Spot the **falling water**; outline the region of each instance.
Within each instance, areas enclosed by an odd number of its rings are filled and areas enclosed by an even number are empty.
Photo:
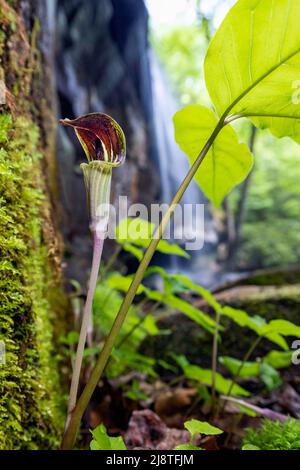
[[[161,184],[161,199],[165,202],[169,203],[180,185],[189,168],[189,163],[187,157],[180,149],[176,143],[174,137],[173,116],[180,107],[172,94],[165,74],[153,52],[151,52],[150,59],[152,79],[153,108],[158,152],[159,168]],[[207,202],[195,181],[192,181],[185,193],[180,204],[205,204],[204,245],[201,250],[194,251],[190,251],[191,259],[187,262],[177,257],[171,257],[171,262],[166,266],[171,272],[178,271],[185,272],[197,281],[209,286],[214,282],[216,268],[215,263],[216,244],[217,240],[215,229],[214,229],[212,217],[209,211]],[[196,235],[195,230],[196,226],[194,218],[196,213],[194,206],[192,216],[184,220],[185,232],[189,234],[189,239]]]

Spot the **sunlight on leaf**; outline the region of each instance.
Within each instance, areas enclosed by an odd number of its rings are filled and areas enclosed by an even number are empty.
[[[232,126],[228,125],[221,130],[221,131],[212,145],[201,165],[201,170],[197,171],[195,178],[197,183],[208,198],[212,201],[215,206],[220,206],[223,199],[234,187],[246,178],[253,165],[253,158],[247,146],[238,142],[238,137]],[[192,166],[216,126],[218,121],[216,116],[213,111],[208,108],[198,105],[190,105],[176,113],[173,119],[175,128],[175,140],[188,157]]]
[[[224,431],[220,429],[214,426],[213,426],[207,422],[200,421],[196,419],[192,419],[184,423],[184,427],[188,430],[192,437],[196,436],[197,434],[214,435],[222,434],[223,432]]]
[[[300,8],[300,0],[239,0],[227,15],[211,43],[205,61],[205,74],[206,84],[211,98],[219,115],[228,115],[257,116],[253,121],[260,127],[267,127],[277,136],[291,136],[300,143],[300,107],[298,101],[294,99],[296,85],[299,81],[300,73],[300,30],[299,26]]]
[[[105,426],[101,424],[91,431],[93,438],[90,444],[91,450],[127,450],[122,437],[121,436],[117,437],[110,437],[107,433]]]

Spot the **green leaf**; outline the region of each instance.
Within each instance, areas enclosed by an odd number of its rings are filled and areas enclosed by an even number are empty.
[[[149,357],[142,354],[138,353],[132,351],[127,348],[121,349],[115,349],[112,354],[114,360],[123,364],[125,363],[127,367],[131,370],[133,370],[148,374],[150,376],[155,378],[159,377],[155,371],[155,367],[156,363],[155,359]]]
[[[199,450],[205,450],[197,446],[195,446],[191,444],[182,444],[175,447],[174,450],[190,451]]]
[[[289,351],[285,351],[283,352],[273,350],[275,351],[271,351],[264,357],[263,361],[265,362],[274,368],[277,369],[288,367],[291,365],[292,355],[293,353]]]
[[[261,363],[260,372],[260,377],[263,382],[269,391],[271,391],[279,387],[282,383],[281,377],[280,376],[278,372],[273,367],[268,364],[264,362]]]
[[[105,426],[101,424],[91,431],[93,438],[90,444],[91,450],[127,450],[122,437],[121,436],[117,437],[110,437],[107,433]]]
[[[175,361],[183,370],[190,364],[186,357],[187,356],[182,355],[178,355],[174,353],[170,353],[170,355]]]
[[[245,444],[244,446],[243,444],[242,450],[261,450],[260,448],[254,445],[250,444]]]
[[[142,324],[143,329],[151,336],[155,336],[159,334],[160,332],[159,328],[157,327],[156,320],[154,316],[150,314],[149,314],[145,316],[145,317]]]
[[[254,123],[260,127],[268,127],[277,137],[290,136],[300,142],[300,108],[294,100],[295,89],[300,77],[300,30],[299,26],[300,8],[300,0],[239,0],[227,15],[211,43],[205,61],[205,77],[208,90],[219,116],[238,115],[253,117]]]
[[[192,419],[184,423],[184,427],[188,430],[192,437],[193,438],[196,434],[215,435],[222,434],[223,430],[211,425],[207,422],[200,421],[196,419]]]
[[[212,386],[212,371],[209,369],[204,369],[198,366],[194,365],[189,365],[183,368],[184,373],[187,378],[193,380],[198,381],[203,384],[208,386]],[[232,383],[232,381],[223,377],[220,373],[216,373],[216,389],[219,393],[223,394],[227,394],[230,387]],[[249,396],[250,394],[248,391],[241,387],[237,384],[234,384],[232,390],[232,396]]]
[[[100,348],[98,347],[89,347],[91,348],[86,348],[84,349],[83,356],[84,358],[89,357],[93,355],[98,354],[100,352]]]
[[[198,184],[207,197],[212,201],[215,206],[219,206],[224,198],[231,190],[235,186],[245,179],[252,167],[253,163],[253,158],[247,146],[238,142],[238,138],[234,129],[229,124],[221,130],[201,164],[201,170],[196,173],[195,178]],[[175,114],[174,118],[175,134],[175,140],[188,157],[192,166],[202,149],[211,135],[218,122],[217,118],[213,111],[203,106],[197,105],[190,105]]]
[[[140,382],[136,380],[134,380],[126,392],[126,394],[125,395],[130,399],[134,401],[141,401],[146,400],[149,398],[145,393],[140,390]]]
[[[123,219],[117,227],[116,230],[116,236],[117,242],[123,246],[126,251],[131,251],[135,256],[139,257],[140,253],[136,252],[134,253],[131,247],[133,245],[143,248],[148,248],[153,233],[155,229],[155,224],[149,222],[139,217],[131,218]],[[171,244],[164,240],[160,240],[156,249],[158,251],[165,254],[181,256],[186,258],[190,257],[188,253],[175,243]]]
[[[126,242],[122,244],[122,248],[126,251],[130,253],[138,259],[138,261],[141,261],[143,257],[144,252],[140,249],[129,243]]]
[[[215,328],[215,321],[207,315],[186,301],[175,296],[171,294],[166,294],[155,290],[145,289],[145,293],[149,299],[161,302],[170,307],[183,313],[198,324],[211,333],[213,333]]]
[[[188,277],[181,274],[177,274],[175,275],[170,275],[171,278],[174,279],[184,285],[191,290],[197,292],[202,298],[206,300],[209,305],[216,311],[220,311],[222,310],[222,306],[217,302],[212,294],[207,290],[201,286],[192,282]]]
[[[239,373],[239,377],[243,378],[254,377],[258,377],[260,373],[260,363],[258,362],[244,362],[243,367]],[[233,376],[236,376],[242,363],[243,362],[239,360],[228,356],[220,356],[219,359],[220,363],[226,367]]]
[[[76,331],[71,331],[66,334],[66,335],[61,337],[60,340],[62,343],[71,346],[77,344],[79,339],[79,333]]]
[[[236,323],[241,327],[247,327],[253,331],[260,336],[264,336],[270,341],[280,346],[282,349],[287,350],[288,346],[286,342],[279,332],[274,332],[270,330],[264,330],[268,325],[264,319],[258,316],[254,316],[252,317],[247,314],[247,312],[241,310],[235,309],[231,307],[226,306],[222,308],[221,314],[229,318]]]
[[[259,377],[270,391],[278,387],[281,383],[281,379],[279,374],[274,367],[273,367],[264,360],[261,362],[245,362],[241,370],[238,375],[242,378],[255,377]],[[222,364],[228,369],[233,376],[236,376],[242,363],[242,361],[230,357],[224,356],[219,359]]]
[[[263,331],[262,329],[264,335],[274,334],[279,334],[283,336],[293,336],[299,338],[300,338],[300,327],[291,322],[286,320],[282,320],[278,319],[279,320],[273,320],[263,327]]]
[[[178,245],[174,243],[171,244],[164,240],[160,240],[157,247],[157,251],[158,251],[164,254],[181,256],[182,257],[190,259],[190,255],[183,249]],[[147,248],[149,244],[148,242],[147,246]]]
[[[166,272],[164,268],[157,266],[152,266],[146,270],[144,277],[146,277],[150,275],[155,273],[160,275],[163,281],[165,294],[166,293],[174,294],[186,292],[190,289],[178,279],[177,280],[177,275],[173,275]]]
[[[122,292],[127,292],[132,282],[133,278],[134,277],[130,275],[128,276],[122,276],[114,274],[110,275],[107,281],[109,287],[112,289],[118,290]],[[139,295],[143,293],[144,292],[144,288],[142,284],[140,284],[137,291],[137,295]]]

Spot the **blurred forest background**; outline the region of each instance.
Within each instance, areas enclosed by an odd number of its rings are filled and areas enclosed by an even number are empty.
[[[246,142],[254,149],[255,165],[252,173],[244,183],[234,190],[225,203],[223,213],[216,213],[215,216],[222,225],[220,236],[221,242],[225,242],[225,251],[221,251],[220,256],[225,258],[231,269],[244,270],[286,265],[299,263],[299,221],[297,215],[300,209],[299,186],[300,169],[299,164],[300,152],[299,147],[289,139],[279,141],[271,136],[269,132],[258,131],[253,134],[250,123],[241,123],[239,127]],[[151,36],[153,46],[169,79],[169,84],[180,105],[183,106],[192,103],[208,103],[203,77],[203,62],[208,45],[223,16],[235,2],[231,1],[177,1],[172,13],[167,5],[161,9],[159,1],[149,0],[150,10],[153,14]]]
[[[113,114],[125,129],[128,141],[128,165],[115,176],[120,179],[116,184],[116,193],[129,195],[132,202],[169,202],[186,170],[184,156],[174,144],[172,114],[185,105],[196,103],[206,104],[208,100],[203,78],[203,62],[209,42],[228,9],[234,1],[217,1],[177,0],[172,7],[166,2],[162,5],[156,0],[146,1],[122,1],[89,2],[89,8],[78,2],[58,2],[57,13],[56,54],[59,115],[71,118],[90,111],[101,110]],[[248,122],[238,123],[243,140],[253,148],[255,159],[253,172],[244,183],[234,190],[224,203],[222,210],[215,211],[196,193],[196,202],[206,203],[206,246],[202,251],[205,261],[195,265],[193,269],[205,270],[210,284],[216,280],[208,271],[212,271],[219,278],[220,273],[245,271],[298,264],[300,255],[299,243],[300,225],[297,215],[300,209],[299,184],[300,168],[298,164],[300,157],[299,147],[289,139],[278,141],[267,131],[254,131]],[[81,149],[76,145],[78,155],[74,158],[74,137],[59,129],[59,160],[63,202],[68,218],[62,226],[68,240],[71,236],[73,251],[87,231],[81,221],[86,217],[83,190],[74,193],[74,184],[80,186],[82,182],[78,174],[70,171],[72,163],[82,161]],[[69,261],[67,270],[80,279],[80,273],[76,273],[76,267]],[[184,202],[191,202],[196,191]],[[177,176],[171,175],[175,164]],[[149,183],[145,194],[145,179]],[[211,255],[207,263],[207,251]],[[162,103],[159,93],[164,94]],[[79,258],[76,253],[76,266]]]

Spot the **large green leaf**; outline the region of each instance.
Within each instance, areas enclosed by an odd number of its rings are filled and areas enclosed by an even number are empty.
[[[235,186],[246,178],[253,164],[253,158],[247,146],[238,142],[238,138],[234,129],[230,125],[226,125],[221,131],[213,143],[201,165],[201,170],[196,173],[195,178],[201,189],[212,202],[215,206],[219,206],[226,194]],[[190,105],[176,113],[174,117],[175,135],[176,142],[189,158],[191,165],[195,162],[201,150],[207,142],[217,124],[218,120],[213,111],[203,106],[197,105]]]
[[[268,127],[276,136],[291,136],[300,143],[300,106],[295,96],[299,88],[300,66],[300,30],[299,26],[300,10],[300,0],[239,0],[227,15],[211,43],[205,61],[205,77],[208,90],[219,116],[240,115],[253,117],[255,124],[261,127]]]

